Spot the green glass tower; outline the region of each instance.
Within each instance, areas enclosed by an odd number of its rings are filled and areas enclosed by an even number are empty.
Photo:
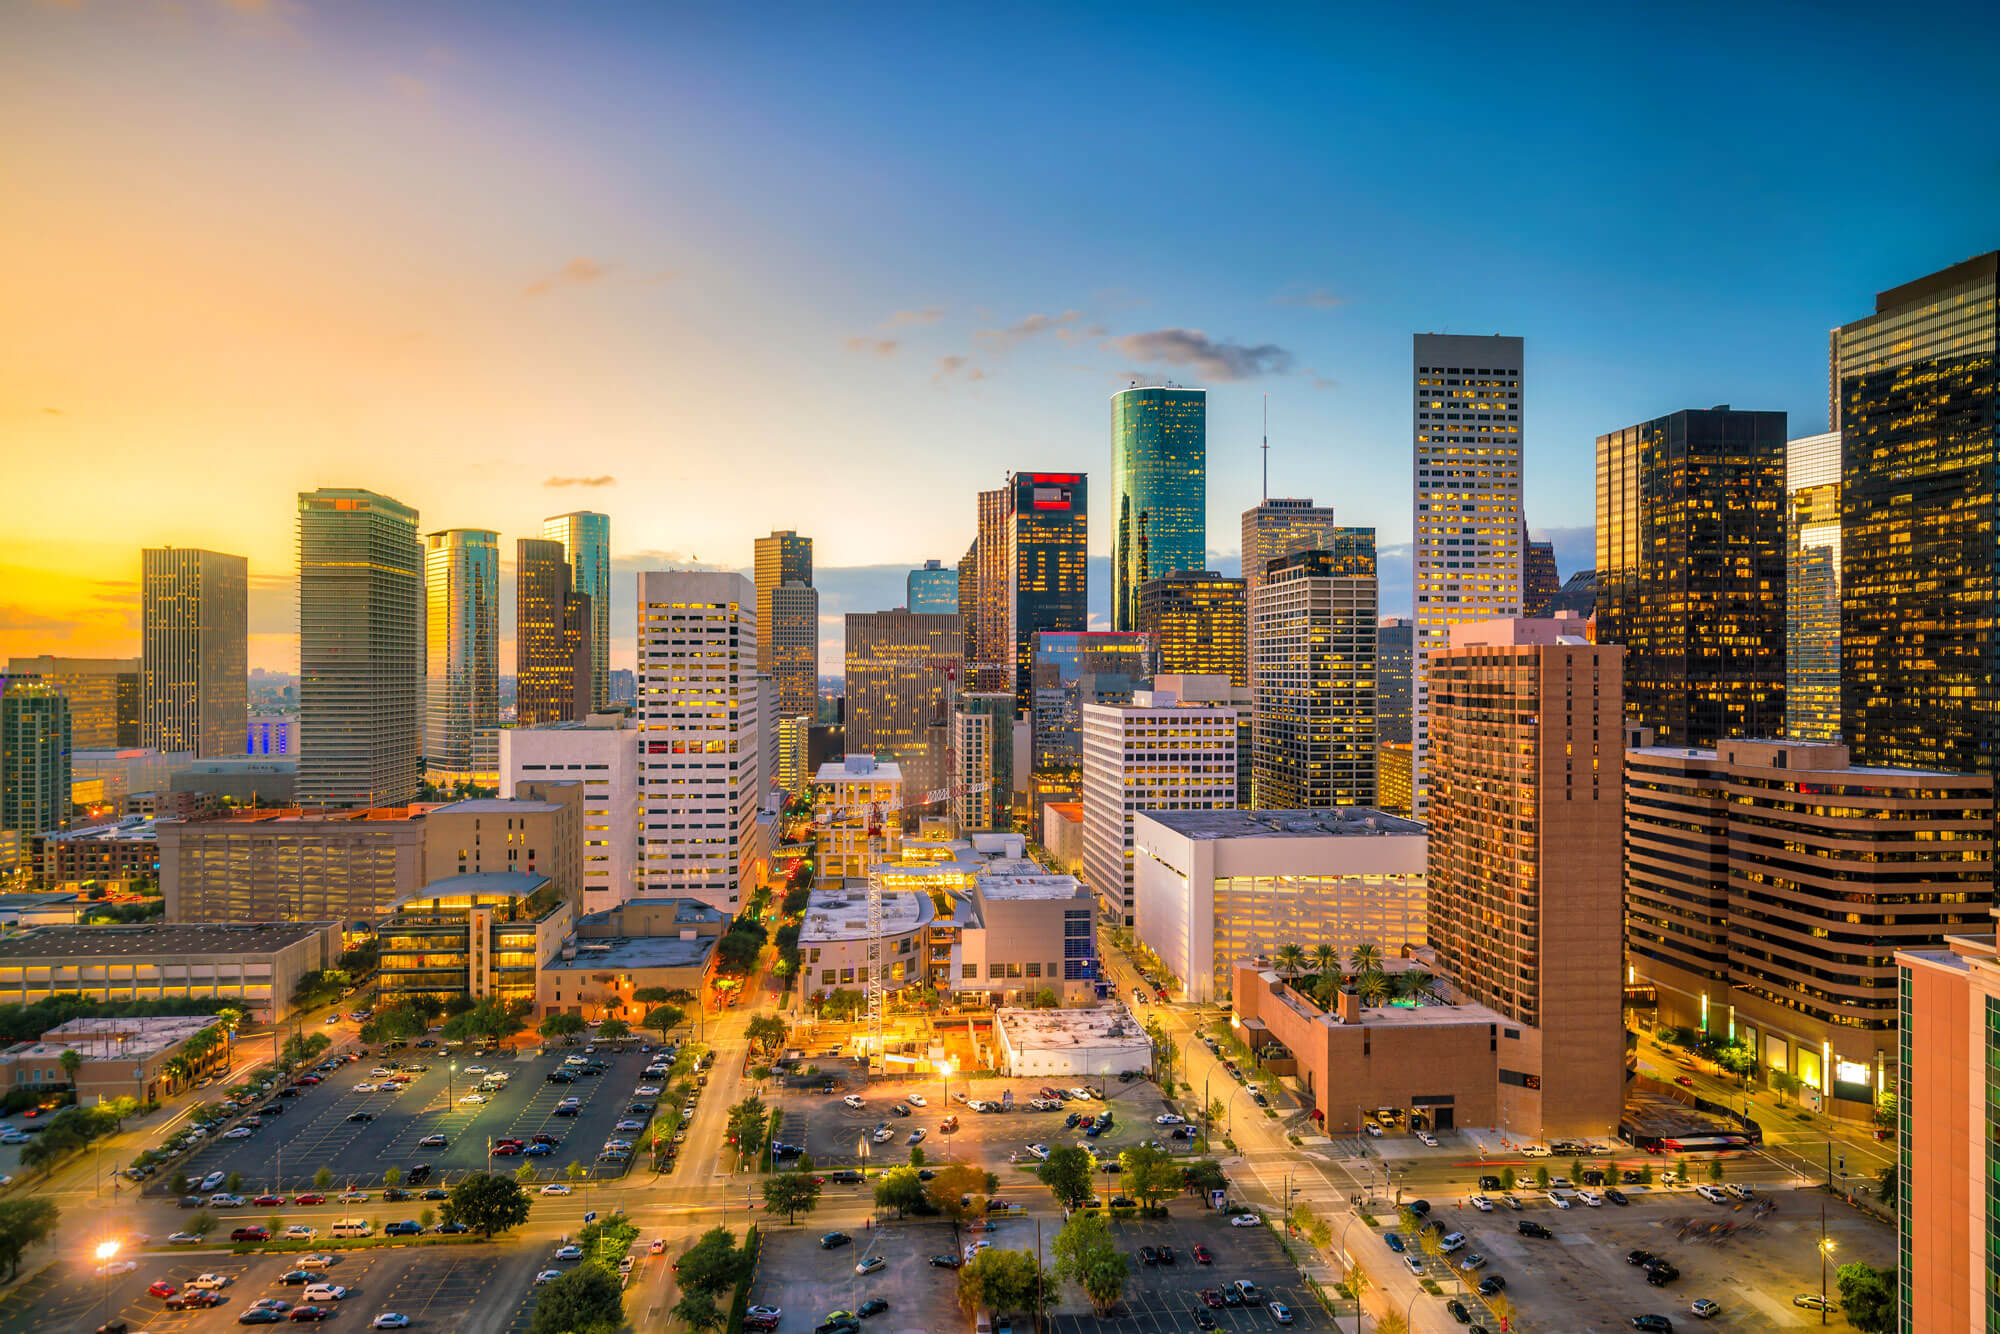
[[[35,681],[0,682],[0,829],[18,831],[24,851],[33,835],[69,826],[72,770],[72,727],[69,702],[55,686]]]
[[[1140,588],[1148,581],[1177,573],[1205,570],[1205,438],[1206,390],[1171,386],[1130,387],[1111,396],[1113,539],[1111,574],[1111,610],[1113,631],[1136,630]]]

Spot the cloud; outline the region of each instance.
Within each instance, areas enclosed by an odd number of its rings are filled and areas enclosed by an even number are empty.
[[[1056,316],[1039,313],[1030,315],[1005,328],[980,330],[975,333],[976,339],[997,349],[1003,349],[1046,332],[1057,331],[1074,326],[1082,319],[1082,312],[1073,309]]]
[[[611,271],[611,266],[603,265],[588,257],[580,256],[572,259],[554,274],[530,284],[525,290],[525,295],[538,295],[564,284],[587,284],[601,279]]]
[[[945,310],[940,306],[929,306],[924,308],[899,310],[893,313],[884,323],[887,327],[896,328],[917,325],[927,325],[935,323],[944,316]]]
[[[1105,337],[1109,332],[1108,327],[1100,323],[1094,323],[1085,327],[1063,327],[1056,330],[1056,337],[1065,344],[1070,344]]]
[[[1339,387],[1339,382],[1335,379],[1314,375],[1311,380],[1312,387],[1317,390],[1329,390]]]
[[[546,478],[542,484],[546,488],[562,488],[575,487],[598,488],[616,485],[616,477],[612,475],[582,476],[557,476]]]
[[[844,345],[849,351],[861,353],[871,353],[878,357],[889,357],[894,355],[900,346],[899,341],[894,339],[877,339],[864,336],[854,336],[844,339]]]
[[[1168,328],[1109,339],[1103,347],[1142,362],[1191,365],[1208,378],[1221,381],[1235,381],[1288,372],[1293,364],[1292,353],[1274,344],[1245,345],[1210,339],[1202,330]]]
[[[952,354],[939,357],[932,379],[934,384],[959,375],[969,382],[982,380],[988,376],[982,368],[970,365],[970,357],[963,355]]]
[[[0,606],[0,630],[15,632],[67,632],[75,629],[80,623],[74,619],[49,617],[18,605],[5,604]]]
[[[1302,307],[1321,310],[1332,309],[1346,304],[1346,299],[1324,288],[1291,289],[1272,298],[1272,304]]]

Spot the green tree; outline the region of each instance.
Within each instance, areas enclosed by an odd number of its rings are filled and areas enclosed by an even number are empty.
[[[572,1160],[565,1169],[565,1174],[572,1183],[580,1182],[588,1175],[588,1170],[580,1161]]]
[[[8,1281],[17,1276],[23,1254],[29,1247],[46,1241],[53,1235],[60,1217],[57,1207],[50,1201],[30,1196],[20,1196],[0,1202],[0,1260],[6,1263]]]
[[[1349,962],[1350,971],[1357,974],[1380,971],[1382,956],[1379,944],[1369,943],[1360,943],[1355,946],[1350,955]]]
[[[821,1015],[832,1022],[852,1020],[866,1008],[865,994],[858,990],[835,988],[821,1004]]]
[[[404,1172],[400,1167],[390,1166],[383,1171],[383,1180],[385,1185],[392,1188],[400,1186],[404,1177]]]
[[[745,973],[754,963],[762,947],[762,939],[745,931],[732,929],[721,937],[716,946],[716,956],[721,966],[727,971],[735,973]]]
[[[1888,1164],[1876,1172],[1876,1186],[1875,1193],[1878,1200],[1884,1203],[1892,1203],[1896,1201],[1899,1178],[1899,1170],[1897,1164]]]
[[[426,1206],[419,1211],[418,1222],[427,1234],[431,1231],[437,1220],[436,1212],[433,1208]]]
[[[445,1222],[461,1223],[490,1239],[496,1233],[518,1226],[527,1220],[530,1204],[528,1195],[519,1183],[509,1178],[488,1173],[479,1173],[467,1177],[452,1188],[450,1197],[442,1206]]]
[[[1082,1204],[1092,1193],[1093,1162],[1090,1154],[1082,1148],[1071,1145],[1061,1145],[1051,1149],[1048,1158],[1038,1169],[1039,1177],[1051,1190],[1059,1204],[1072,1209]]]
[[[524,1186],[532,1184],[536,1178],[536,1170],[533,1164],[528,1162],[523,1162],[516,1169],[513,1175],[513,1180]]]
[[[1711,1183],[1720,1183],[1724,1178],[1725,1172],[1724,1165],[1720,1157],[1710,1159],[1708,1170],[1708,1177]]]
[[[692,1331],[702,1332],[722,1329],[727,1322],[727,1315],[718,1305],[714,1297],[704,1293],[686,1292],[671,1309],[670,1314]]]
[[[733,1287],[740,1279],[747,1256],[729,1229],[717,1225],[703,1233],[678,1259],[674,1270],[682,1291],[699,1293],[712,1297],[717,1296]]]
[[[170,1191],[176,1195],[187,1195],[192,1184],[184,1170],[177,1169],[169,1182]]]
[[[769,1113],[762,1099],[754,1094],[733,1105],[727,1115],[727,1131],[736,1144],[739,1157],[747,1159],[757,1157],[761,1152],[770,1121]]]
[[[1186,1164],[1181,1170],[1187,1191],[1204,1195],[1211,1191],[1227,1189],[1227,1179],[1219,1164],[1211,1159],[1198,1159]]]
[[[1897,1271],[1893,1268],[1877,1269],[1865,1263],[1856,1262],[1839,1265],[1837,1272],[1840,1302],[1849,1322],[1862,1334],[1887,1334],[1898,1327]]]
[[[663,1038],[685,1020],[685,1011],[676,1005],[662,1004],[649,1010],[642,1021],[643,1026],[656,1032]],[[648,987],[648,991],[660,991],[665,989]]]
[[[821,1194],[821,1185],[803,1171],[777,1173],[766,1179],[761,1186],[765,1212],[772,1215],[784,1214],[788,1222],[794,1222],[801,1211],[809,1215],[816,1210]]]
[[[1288,942],[1278,948],[1275,957],[1279,973],[1289,979],[1306,971],[1307,952],[1303,946],[1295,942]]]
[[[967,1317],[975,1319],[980,1311],[998,1314],[1035,1311],[1038,1303],[1045,1309],[1055,1305],[1060,1288],[1051,1275],[1046,1281],[1035,1255],[1027,1250],[1004,1250],[995,1248],[980,1251],[958,1271],[957,1302]]]
[[[895,1208],[899,1220],[911,1209],[921,1206],[926,1200],[925,1184],[919,1178],[917,1168],[909,1166],[898,1166],[887,1171],[876,1183],[874,1193],[877,1208]]]
[[[231,1194],[240,1193],[243,1183],[243,1174],[239,1171],[231,1171],[225,1181],[225,1190]]]
[[[584,1264],[540,1288],[528,1334],[613,1334],[623,1323],[623,1305],[619,1279],[612,1271],[599,1264]]]
[[[775,1014],[759,1014],[750,1018],[746,1026],[746,1036],[767,1055],[774,1054],[786,1041],[789,1031],[783,1020]]]
[[[58,1055],[58,1060],[67,1081],[74,1089],[78,1072],[83,1060],[81,1054],[72,1049],[66,1048]]]
[[[1390,986],[1386,974],[1378,970],[1371,970],[1359,974],[1356,981],[1356,989],[1363,1003],[1379,1005],[1389,994]]]
[[[219,1220],[213,1212],[207,1209],[199,1209],[188,1218],[186,1230],[203,1239],[216,1228]]]
[[[982,1198],[988,1194],[988,1172],[974,1164],[954,1163],[938,1171],[928,1186],[932,1206],[958,1226],[977,1211],[983,1212]]]
[[[1104,1220],[1096,1213],[1076,1213],[1057,1232],[1052,1244],[1053,1274],[1060,1279],[1077,1283],[1100,1316],[1105,1315],[1120,1301],[1129,1272],[1127,1257],[1118,1249]]]
[[[329,1167],[323,1166],[315,1171],[312,1179],[315,1189],[323,1192],[333,1184],[334,1175]]]
[[[577,1015],[558,1012],[546,1016],[540,1023],[537,1031],[544,1040],[554,1041],[581,1033],[586,1026],[585,1021]]]
[[[607,1018],[599,1025],[598,1036],[606,1041],[615,1041],[627,1037],[631,1031],[631,1026],[623,1020],[615,1018]]]
[[[1146,1031],[1152,1043],[1152,1054],[1155,1080],[1163,1090],[1171,1091],[1174,1083],[1179,1054],[1172,1037],[1164,1028],[1158,1018],[1154,1017],[1147,1022]]]
[[[1515,1190],[1517,1182],[1517,1174],[1515,1169],[1511,1167],[1505,1167],[1499,1175],[1502,1192],[1511,1192]]]
[[[1120,1157],[1125,1191],[1139,1199],[1142,1205],[1150,1207],[1178,1192],[1180,1187],[1180,1169],[1165,1152],[1146,1144],[1140,1144],[1121,1152]]]
[[[1549,1188],[1550,1174],[1546,1164],[1538,1164],[1535,1171],[1535,1180],[1537,1189],[1545,1191]]]

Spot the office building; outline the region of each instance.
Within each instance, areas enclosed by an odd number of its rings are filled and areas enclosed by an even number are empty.
[[[73,745],[80,749],[104,750],[138,748],[141,729],[141,660],[137,658],[75,658],[38,655],[10,657],[0,689],[4,689],[4,681],[36,680],[54,687],[69,701]]]
[[[425,820],[405,807],[327,812],[269,808],[231,811],[190,819],[161,819],[156,824],[166,921],[185,923],[335,921],[347,929],[380,921],[398,899],[426,883]]]
[[[474,798],[432,808],[425,817],[426,875],[434,884],[453,875],[476,875],[492,872],[527,872],[545,877],[553,891],[581,912],[584,901],[583,858],[586,794],[584,782],[562,775],[515,782],[510,798]]]
[[[1413,733],[1412,709],[1414,624],[1409,617],[1382,617],[1378,623],[1376,635],[1377,672],[1376,693],[1377,738],[1384,743],[1410,744]]]
[[[594,634],[594,608],[588,595],[575,591],[571,566],[561,543],[552,539],[517,539],[515,661],[517,726],[531,726],[580,720],[591,712],[596,676],[591,654]]]
[[[1088,703],[1128,703],[1133,691],[1145,686],[1155,671],[1151,637],[1143,633],[1093,631],[1089,632],[1042,632],[1033,644],[1032,763],[1036,774],[1074,781],[1081,776],[1081,706]]]
[[[900,609],[871,613],[851,613],[845,617],[845,750],[895,762],[901,772],[907,801],[912,807],[944,798],[949,762],[948,753],[952,695],[975,674],[968,665],[958,616],[921,616]]]
[[[1420,334],[1413,337],[1414,533],[1413,752],[1413,805],[1418,817],[1424,813],[1428,780],[1428,655],[1448,644],[1452,624],[1520,616],[1522,601],[1522,494],[1524,387],[1523,341],[1517,337]]]
[[[250,806],[293,806],[296,802],[297,760],[279,756],[254,755],[221,759],[193,760],[185,769],[170,774],[166,788],[172,810],[180,811],[183,795],[217,799],[217,809],[227,805]]]
[[[761,670],[775,671],[775,662],[765,652],[775,645],[774,622],[769,598],[772,591],[791,582],[810,587],[813,581],[813,541],[791,530],[774,530],[770,535],[755,539],[753,569],[757,595],[757,610],[760,656],[757,663]]]
[[[1137,629],[1139,590],[1148,580],[1206,567],[1206,390],[1169,386],[1130,387],[1111,396],[1111,489],[1112,493],[1111,628],[1117,632]]]
[[[1412,747],[1410,742],[1377,741],[1377,805],[1389,813],[1408,816],[1411,812],[1412,802],[1411,779]]]
[[[1007,672],[1006,688],[1014,691],[1017,715],[1026,717],[1032,709],[1033,647],[1036,635],[1043,632],[1079,632],[1088,629],[1086,546],[1087,530],[1087,483],[1082,473],[1012,473],[1008,480],[1005,538],[1006,630],[1002,646]]]
[[[769,651],[761,653],[764,669],[773,679],[775,708],[780,715],[816,714],[818,700],[819,592],[810,586],[793,580],[760,595],[760,603],[768,607],[774,641]]]
[[[1452,626],[1450,645],[1432,655],[1430,708],[1433,754],[1427,927],[1439,964],[1465,998],[1505,1017],[1497,1040],[1500,1070],[1498,1127],[1518,1135],[1607,1136],[1617,1127],[1623,1105],[1621,786],[1623,650],[1584,642],[1572,621],[1513,619]]]
[[[128,890],[136,882],[152,882],[157,880],[159,859],[155,820],[146,816],[130,816],[113,822],[37,834],[32,841],[33,862],[40,886],[45,890],[78,891],[93,885],[108,889]]]
[[[302,921],[285,923],[176,925],[159,923],[113,926],[43,926],[0,939],[0,1003],[30,1005],[56,994],[76,994],[104,1003],[214,998],[241,1005],[256,1023],[275,1023],[291,1014],[298,981],[307,973],[336,967],[341,950],[340,927],[333,921]]]
[[[609,673],[608,684],[611,705],[636,707],[637,697],[636,673],[628,669],[614,669]]]
[[[910,571],[907,577],[907,610],[920,615],[949,615],[959,613],[959,574],[956,568],[946,569],[939,560],[927,560],[923,568]]]
[[[1681,411],[1597,438],[1597,642],[1625,647],[1625,705],[1630,721],[1653,730],[1659,745],[1706,747],[1729,737],[1778,735],[1784,724],[1786,621],[1786,415],[1781,412],[1738,411],[1726,406]]]
[[[1595,618],[1597,602],[1597,572],[1593,569],[1573,573],[1554,597],[1552,616],[1567,613],[1585,621]]]
[[[814,772],[810,765],[810,737],[813,725],[810,715],[779,716],[776,723],[777,746],[777,765],[776,776],[779,787],[787,794],[798,794]]]
[[[1013,752],[1014,695],[1003,692],[987,693],[969,692],[958,695],[954,707],[950,809],[953,828],[961,835],[1010,828],[1014,781]]]
[[[880,761],[873,755],[859,751],[822,765],[815,778],[815,826],[817,877],[822,884],[832,885],[844,878],[865,877],[874,863],[899,858],[902,838],[900,812],[906,801],[903,773],[893,761]]]
[[[220,1067],[226,1072],[229,1043],[216,1044],[205,1057],[191,1059],[185,1072],[176,1059],[187,1054],[187,1040],[217,1024],[213,1015],[73,1019],[42,1032],[37,1039],[10,1046],[0,1053],[0,1093],[73,1091],[76,1105],[87,1107],[124,1097],[141,1104],[160,1101]],[[78,1058],[74,1077],[63,1067],[65,1051]]]
[[[757,660],[755,587],[739,574],[669,570],[639,574],[639,720],[642,760],[641,883],[646,894],[699,899],[732,914],[755,887],[757,852],[754,828],[760,797],[761,726],[754,680]]]
[[[758,736],[758,799],[762,810],[768,812],[780,805],[776,794],[780,791],[778,778],[779,746],[777,720],[779,716],[778,701],[779,686],[776,677],[759,671],[751,679],[751,685],[756,697],[757,716],[760,721]]]
[[[541,537],[561,543],[571,569],[570,591],[590,600],[592,693],[587,712],[602,711],[611,701],[609,682],[610,663],[611,561],[609,550],[609,515],[596,512],[582,511],[544,518]]]
[[[505,729],[500,736],[500,794],[503,799],[514,799],[532,785],[547,781],[579,783],[582,789],[581,854],[582,912],[590,913],[608,910],[630,899],[637,892],[641,783],[640,733],[634,722],[621,713],[603,713],[578,721]],[[548,865],[541,872],[554,875]],[[444,874],[433,865],[433,875]]]
[[[76,747],[71,753],[71,800],[74,805],[97,807],[113,817],[129,814],[133,800],[160,796],[172,790],[175,776],[187,773],[197,763],[195,755],[185,752],[165,754],[153,749],[88,750]]]
[[[570,1013],[594,1021],[617,1017],[638,1028],[654,1006],[634,999],[636,994],[653,988],[701,994],[708,983],[717,945],[732,918],[696,899],[643,898],[575,919],[573,935],[561,944],[556,956],[542,962],[538,973],[535,1014]]]
[[[497,783],[499,698],[498,677],[499,597],[497,534],[486,530],[449,530],[425,536],[426,634],[426,701],[425,758],[428,781],[440,785],[466,780],[488,786]]]
[[[978,586],[978,540],[976,534],[958,565],[958,612],[968,630],[974,625]]]
[[[1841,437],[1837,431],[1790,440],[1786,453],[1786,556],[1785,737],[1794,740],[1833,742],[1841,737],[1840,570],[1840,495]]]
[[[1546,619],[1554,615],[1554,601],[1561,588],[1552,542],[1536,542],[1528,538],[1525,522],[1522,527],[1523,547],[1523,588],[1524,616],[1530,619]]]
[[[287,757],[295,754],[296,714],[272,713],[252,713],[249,717],[246,739],[246,754],[253,756],[270,756]]]
[[[1253,639],[1258,665],[1254,695],[1253,794],[1259,807],[1301,808],[1343,805],[1372,806],[1376,800],[1376,638],[1379,607],[1373,529],[1337,529],[1332,550],[1304,552],[1272,560],[1259,591]]]
[[[1095,999],[1095,986],[1100,974],[1094,903],[1089,890],[1072,875],[1050,875],[1032,860],[998,859],[976,874],[969,889],[953,895],[953,918],[934,927],[933,956],[944,979],[938,990],[993,1006],[1031,1005],[1046,989],[1064,1006],[1081,1005]],[[949,929],[949,943],[937,938]]]
[[[1840,327],[1837,343],[1841,433],[1842,731],[1858,764],[1988,773],[2000,770],[2000,631],[1990,610],[2000,591],[2000,533],[1990,518],[2000,499],[2000,463],[1996,463],[1996,401],[2000,401],[2000,252],[1990,252],[1878,295],[1875,314]]]
[[[141,611],[142,627],[141,744],[165,752],[190,752],[203,758],[243,755],[247,708],[247,561],[244,557],[197,549],[147,548],[142,552]]]
[[[985,691],[1008,689],[1012,684],[1011,672],[1009,613],[1014,563],[1010,540],[1010,488],[1005,486],[976,493],[977,534],[972,550],[975,572],[970,591],[973,619],[964,625],[968,660],[962,686],[967,689]],[[967,600],[962,579],[961,603]]]
[[[19,832],[25,848],[26,840],[39,833],[66,828],[70,825],[73,778],[72,728],[68,701],[56,686],[33,681],[12,682],[0,690],[0,828]]]
[[[1730,739],[1711,750],[1648,746],[1625,751],[1625,889],[1630,980],[1656,988],[1659,1022],[1741,1040],[1754,1052],[1760,1069],[1796,1075],[1822,1110],[1866,1120],[1896,1063],[1895,950],[1934,948],[1985,923],[1992,903],[1994,794],[1992,776],[1854,767],[1845,747],[1831,743]]]
[[[386,1005],[418,997],[493,999],[505,1004],[535,1003],[540,969],[556,957],[575,924],[573,906],[543,876],[522,871],[492,871],[440,879],[417,890],[380,927],[379,992]]]
[[[995,1011],[993,1026],[1000,1072],[1010,1077],[1102,1082],[1126,1071],[1146,1069],[1152,1056],[1152,1039],[1128,1007],[1115,1000],[1106,1005],[1075,1009],[1003,1008]]]
[[[1140,587],[1136,631],[1151,636],[1157,671],[1176,674],[1223,675],[1236,686],[1249,688],[1249,608],[1246,579],[1226,577],[1211,571],[1186,571],[1148,581]]]
[[[1180,689],[1137,690],[1130,705],[1085,704],[1082,708],[1083,877],[1115,921],[1128,927],[1133,924],[1135,814],[1140,811],[1223,809],[1237,805],[1238,707],[1184,699]],[[1190,679],[1195,696],[1212,686],[1226,692],[1229,683],[1213,678]]]
[[[416,798],[423,772],[420,749],[425,729],[425,558],[417,532],[418,512],[392,499],[363,490],[326,488],[299,495],[299,795],[304,804],[332,807],[400,806]]]
[[[1388,957],[1425,946],[1426,832],[1421,824],[1364,807],[1351,809],[1167,810],[1138,813],[1135,819],[1134,937],[1157,954],[1194,1003],[1210,1003],[1224,997],[1232,983],[1231,968],[1236,960],[1275,956],[1286,944],[1298,944],[1309,952],[1324,943],[1346,961],[1357,945],[1372,944]]]

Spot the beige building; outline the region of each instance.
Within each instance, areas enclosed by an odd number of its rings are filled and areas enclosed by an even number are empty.
[[[1073,874],[1080,874],[1083,860],[1083,808],[1081,802],[1048,802],[1043,809],[1043,844],[1054,857],[1058,865]]]
[[[11,680],[33,678],[53,687],[69,701],[72,724],[72,746],[77,750],[117,750],[139,748],[142,727],[141,664],[140,658],[79,658],[40,655],[10,657],[5,675]]]
[[[1656,989],[1659,1022],[1743,1040],[1765,1070],[1795,1074],[1807,1088],[1802,1100],[1854,1118],[1872,1117],[1878,1092],[1894,1085],[1898,1032],[1895,950],[1939,949],[1948,936],[1984,929],[1993,897],[1993,778],[1986,776],[1852,766],[1847,747],[1826,742],[1724,740],[1713,750],[1645,746],[1625,751],[1625,889],[1630,980]]]
[[[341,950],[340,927],[335,921],[242,925],[43,926],[0,939],[0,1004],[31,1004],[55,993],[79,993],[90,999],[115,1002],[214,997],[241,1003],[258,1021],[275,1022],[289,1014],[298,981],[305,973],[335,967]]]
[[[536,1002],[540,969],[558,954],[575,921],[571,903],[546,876],[521,871],[491,871],[446,877],[430,883],[399,904],[394,914],[380,925],[380,992],[385,1003],[418,994],[451,997],[493,998],[505,1003]]]
[[[1148,1072],[1153,1060],[1152,1042],[1130,1010],[1115,1001],[1108,1006],[1086,1009],[1003,1009],[997,1012],[994,1027],[1001,1071],[1010,1077],[1085,1078],[1100,1079],[1129,1071]]]
[[[190,548],[147,548],[142,551],[141,613],[142,624],[141,744],[167,753],[188,752],[203,757],[241,756],[247,748],[247,559],[241,556]]]
[[[77,1104],[84,1107],[126,1096],[142,1104],[162,1098],[175,1090],[175,1081],[166,1069],[190,1039],[217,1022],[209,1015],[135,1018],[77,1018],[53,1028],[33,1042],[20,1042],[0,1050],[0,1095],[20,1090],[68,1088],[72,1082],[62,1065],[63,1053],[73,1051],[81,1058],[74,1081]]]
[[[1265,498],[1256,506],[1243,512],[1241,524],[1241,548],[1246,610],[1254,609],[1258,592],[1271,560],[1305,551],[1329,549],[1335,529],[1334,508],[1316,506],[1310,498]],[[1248,643],[1249,667],[1254,683],[1255,663],[1254,643]]]
[[[963,669],[966,645],[959,617],[892,611],[848,615],[845,624],[845,747],[849,753],[867,753],[899,765],[910,801],[942,800],[948,773],[949,696],[954,689],[970,688],[969,669]],[[1006,587],[999,588],[1003,609]],[[1004,675],[1004,669],[995,667],[993,675]],[[1004,682],[990,688],[1008,689]]]
[[[577,919],[573,936],[563,943],[555,957],[544,962],[537,980],[536,1013],[572,1013],[594,1020],[616,1017],[638,1027],[650,1008],[632,999],[635,992],[657,987],[701,995],[720,939],[731,919],[728,915],[696,899],[641,898]]]
[[[951,992],[981,997],[995,1005],[1029,1004],[1046,988],[1064,1005],[1080,1005],[1093,998],[1099,968],[1093,895],[1072,875],[1046,875],[1034,861],[999,860],[977,873],[969,891],[957,901],[951,924],[953,939],[947,949],[936,950]]]
[[[473,799],[436,807],[425,816],[427,877],[435,883],[449,876],[499,872],[520,872],[543,875],[579,914],[584,908],[583,841],[585,786],[581,781],[551,778],[514,782],[512,799]]]
[[[901,845],[900,810],[904,800],[902,771],[898,764],[881,762],[867,753],[849,753],[840,761],[822,765],[816,778],[815,825],[818,881],[835,887],[841,879],[865,877],[873,863],[898,859]],[[880,836],[871,850],[869,832],[872,823],[879,826]]]
[[[1623,1106],[1624,1034],[1622,1019],[1622,649],[1586,642],[1579,621],[1560,619],[1454,623],[1448,645],[1429,654],[1427,691],[1431,753],[1428,930],[1440,965],[1468,1001],[1490,1007],[1506,1020],[1497,1034],[1500,1091],[1497,1127],[1522,1135],[1608,1135],[1616,1129]]]
[[[209,818],[157,822],[161,883],[167,921],[187,923],[333,921],[347,926],[383,919],[398,900],[427,882],[424,817],[406,807],[327,812],[282,808],[233,811]]]
[[[867,990],[870,942],[878,937],[871,931],[866,886],[857,885],[845,889],[829,888],[812,890],[799,935],[802,979],[808,996],[822,996],[836,989]],[[928,976],[929,929],[937,915],[932,897],[919,893],[885,892],[881,897],[879,962],[885,991],[923,984]]]
[[[640,794],[639,732],[623,713],[593,713],[584,721],[502,729],[500,737],[501,797],[510,798],[545,780],[581,783],[585,793],[582,817],[583,913],[605,910],[632,897],[637,890]]]

